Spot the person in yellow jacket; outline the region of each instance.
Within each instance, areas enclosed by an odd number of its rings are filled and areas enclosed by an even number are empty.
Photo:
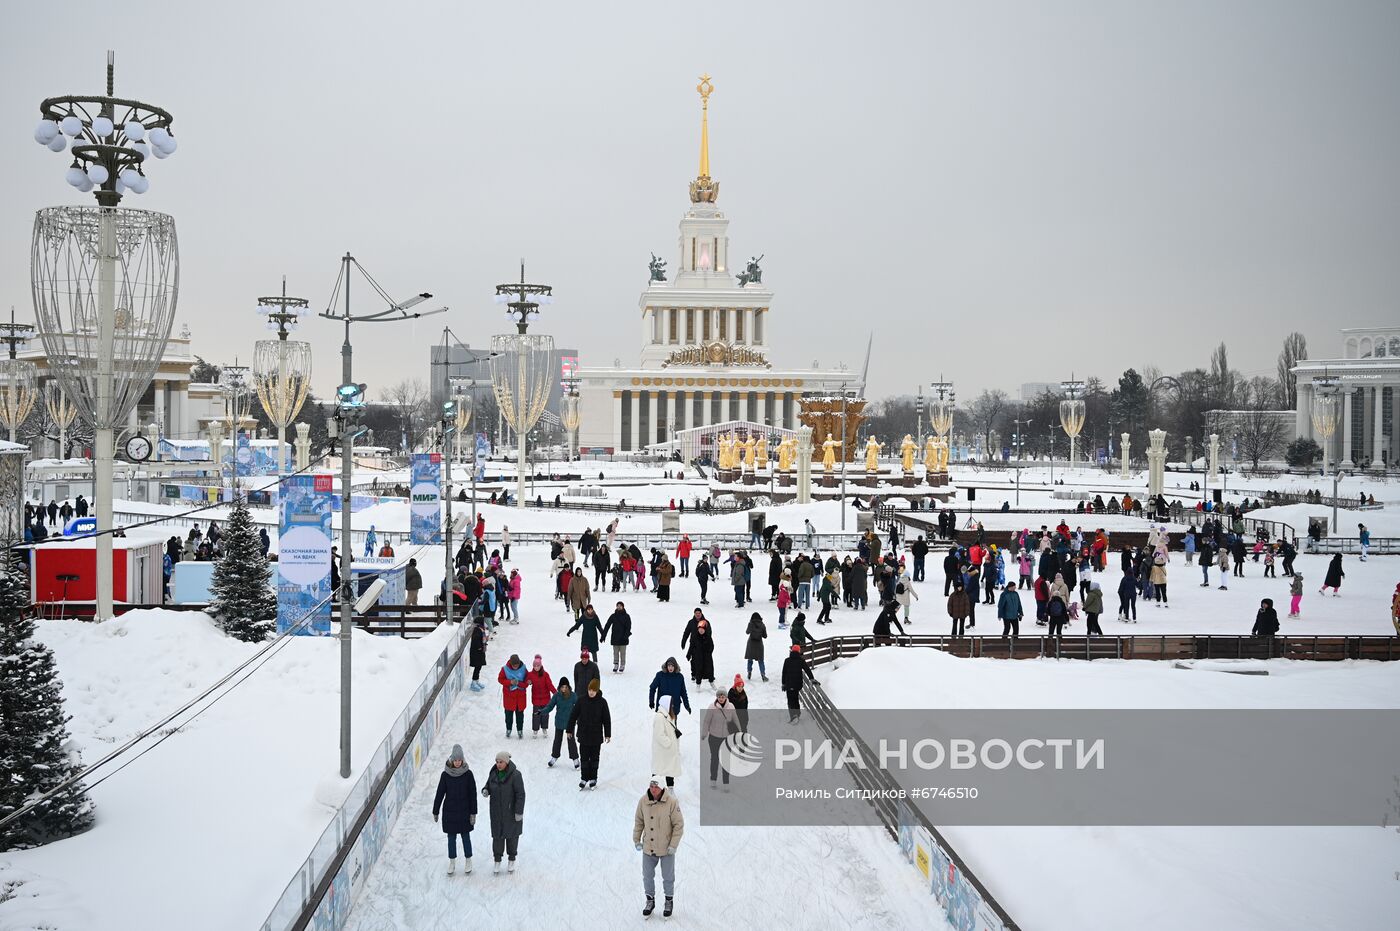
[[[662,776],[653,775],[647,790],[637,804],[634,817],[633,836],[635,849],[643,854],[642,871],[645,899],[643,917],[649,917],[655,909],[655,873],[657,865],[661,865],[664,899],[663,918],[672,916],[675,874],[675,854],[684,833],[684,819],[677,801],[662,784]]]

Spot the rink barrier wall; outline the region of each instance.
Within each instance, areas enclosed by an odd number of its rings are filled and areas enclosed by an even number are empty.
[[[894,798],[894,791],[901,787],[885,768],[848,767],[847,771],[859,789],[869,790],[871,803],[882,824],[905,856],[928,884],[928,891],[938,902],[951,926],[959,931],[1019,931],[1019,926],[933,824],[916,808]],[[821,687],[814,684],[803,689],[803,705],[833,743],[855,742],[864,759],[874,759],[874,753],[829,699]]]
[[[284,890],[261,927],[263,931],[338,931],[345,927],[352,906],[390,834],[423,765],[430,765],[430,751],[450,708],[467,683],[465,660],[471,625],[458,625],[450,643],[446,646],[375,752],[333,819]]]

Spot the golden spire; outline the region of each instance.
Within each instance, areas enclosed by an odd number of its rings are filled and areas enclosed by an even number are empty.
[[[709,74],[703,74],[697,87],[702,101],[702,128],[700,149],[699,172],[697,178],[690,186],[690,196],[693,203],[707,202],[712,204],[717,198],[719,184],[710,179],[708,143],[708,98],[713,91],[713,86]]]

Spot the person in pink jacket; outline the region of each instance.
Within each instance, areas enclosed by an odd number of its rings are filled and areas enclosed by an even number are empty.
[[[508,583],[508,592],[511,603],[511,615],[510,622],[517,625],[520,619],[518,603],[521,597],[522,583],[522,578],[518,570],[512,568]]]

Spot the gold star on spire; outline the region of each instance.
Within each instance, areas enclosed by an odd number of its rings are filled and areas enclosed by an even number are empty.
[[[702,100],[702,128],[700,148],[699,171],[697,178],[690,186],[690,195],[693,203],[707,202],[712,203],[717,199],[719,185],[710,178],[708,142],[708,98],[714,89],[709,74],[703,74],[696,88]]]

